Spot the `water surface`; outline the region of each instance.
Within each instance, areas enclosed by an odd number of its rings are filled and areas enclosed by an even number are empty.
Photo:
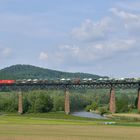
[[[103,119],[107,119],[107,118],[98,114],[90,112],[83,111],[79,111],[77,112],[73,112],[72,115],[75,116],[83,117],[90,118]]]

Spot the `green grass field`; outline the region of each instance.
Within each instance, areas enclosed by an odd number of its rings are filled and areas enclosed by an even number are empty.
[[[140,122],[132,121],[134,122],[127,121],[121,120],[123,121],[117,120],[102,120],[83,118],[73,116],[69,115],[65,115],[62,113],[48,113],[46,114],[28,114],[22,115],[20,116],[15,114],[1,115],[0,118],[0,140],[136,140],[140,139]],[[113,125],[105,125],[104,122],[108,122],[109,121],[114,121],[117,123]]]

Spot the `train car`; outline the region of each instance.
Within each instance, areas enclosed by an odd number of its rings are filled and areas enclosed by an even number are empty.
[[[12,84],[17,82],[14,80],[0,80],[0,84]]]
[[[84,83],[89,83],[93,82],[93,79],[91,78],[83,78],[82,81]]]
[[[76,84],[80,84],[81,83],[81,79],[79,78],[74,78],[73,80],[72,78],[72,83]]]

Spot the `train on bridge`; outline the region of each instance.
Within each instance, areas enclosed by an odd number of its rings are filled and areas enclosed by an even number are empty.
[[[45,83],[46,85],[46,83],[50,84],[48,83],[52,84],[55,83],[53,84],[57,83],[55,84],[60,83],[71,83],[75,84],[86,83],[103,83],[101,82],[106,83],[111,83],[115,82],[113,83],[125,82],[123,83],[128,82],[140,82],[140,78],[93,78],[95,79],[89,78],[82,78],[84,79],[76,78],[59,78],[55,79],[23,79],[13,80],[9,79],[5,80],[0,80],[0,85],[5,84],[23,84],[34,83],[32,84],[43,83],[41,84]]]
[[[17,91],[18,93],[19,98],[18,105],[18,110],[19,114],[22,114],[23,112],[22,101],[22,92],[24,91],[34,90],[59,89],[64,90],[65,100],[65,110],[66,114],[69,114],[70,112],[70,103],[69,90],[74,89],[110,89],[110,96],[109,109],[111,113],[114,113],[116,111],[115,96],[115,90],[118,89],[129,89],[131,88],[138,89],[138,102],[137,106],[139,111],[140,111],[140,78],[96,78],[98,79],[86,78],[81,79],[79,78],[60,78],[58,79],[20,79],[16,80],[10,79],[4,80],[0,80],[0,91],[6,92],[9,91]]]

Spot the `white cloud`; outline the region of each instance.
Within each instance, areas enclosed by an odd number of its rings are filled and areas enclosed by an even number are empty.
[[[112,57],[112,55],[116,56],[116,54],[120,53],[124,53],[132,49],[134,49],[134,46],[136,42],[135,40],[123,39],[125,40],[121,39],[120,40],[116,39],[118,40],[103,41],[99,43],[100,42],[93,42],[87,43],[87,42],[83,44],[78,44],[81,46],[71,45],[62,45],[60,48],[59,46],[60,50],[56,53],[58,54],[59,52],[59,57],[60,55],[62,59],[63,57],[63,60],[61,64],[70,64],[74,65],[85,64],[90,64],[97,60],[106,58],[111,57]],[[53,57],[57,58],[57,57],[54,52],[55,57],[54,55]],[[76,49],[76,53],[75,51]]]
[[[42,60],[48,60],[48,53],[46,52],[41,52],[39,56],[39,59]]]
[[[80,49],[78,46],[74,45],[70,45],[66,44],[68,45],[63,45],[59,46],[60,50],[64,51],[64,50],[68,52],[72,52],[70,53],[77,55],[79,53]]]
[[[122,10],[120,10],[116,8],[111,8],[110,11],[115,15],[120,17],[124,19],[131,20],[138,20],[139,18],[137,15],[132,13],[126,12]]]
[[[9,55],[11,52],[11,48],[5,48],[2,50],[2,54],[5,56]]]
[[[68,45],[63,45],[58,48],[61,49],[57,51],[63,60],[62,63],[64,64],[71,63],[76,65],[85,64],[92,64],[92,63],[101,59],[103,60],[106,58],[117,57],[123,53],[123,54],[127,53],[131,51],[135,51],[140,43],[131,33],[126,27],[126,25],[128,25],[130,29],[130,22],[127,21],[132,21],[131,24],[132,26],[132,22],[137,20],[138,21],[139,16],[134,14],[125,12],[121,10],[120,12],[118,9],[112,8],[111,11],[114,14],[118,17],[117,20],[115,16],[105,17],[100,20],[95,22],[90,19],[86,20],[82,22],[81,26],[72,29],[72,34],[75,40],[73,41],[75,41],[74,45],[66,44]]]
[[[5,47],[3,48],[4,47],[0,48],[0,57],[2,58],[6,58],[10,56],[12,52],[12,49],[10,48]]]
[[[7,47],[0,47],[0,63],[1,65],[10,60],[11,60],[12,53],[12,49]]]
[[[111,8],[110,10],[113,14],[114,15],[120,18],[121,19],[117,19],[116,22],[120,22],[124,27],[124,30],[126,30],[127,33],[128,31],[129,37],[131,37],[138,38],[138,37],[140,34],[140,14],[136,13],[135,14],[130,12],[127,12],[123,10],[120,10],[116,8]],[[120,31],[124,33],[125,31]],[[119,28],[116,29],[119,30]]]
[[[98,59],[102,59],[106,57],[109,57],[115,54],[123,52],[124,53],[132,49],[135,49],[137,40],[136,39],[126,28],[126,24],[127,26],[129,25],[130,27],[130,22],[127,22],[131,20],[134,21],[138,20],[139,16],[134,14],[125,12],[121,10],[121,11],[115,8],[111,8],[110,11],[114,14],[120,18],[121,19],[117,19],[113,16],[107,17],[105,17],[100,20],[95,22],[89,19],[82,23],[80,27],[74,28],[72,31],[72,35],[76,38],[74,39],[81,40],[74,46],[80,46],[76,48],[78,48],[78,52],[76,56],[78,58],[74,60],[88,62],[94,61]],[[73,48],[73,46],[66,45],[65,47],[69,50]],[[72,57],[74,53],[70,50],[69,53],[71,52]],[[131,24],[132,26],[132,21]]]
[[[72,30],[72,34],[76,39],[90,41],[91,39],[91,41],[95,40],[99,40],[105,37],[106,35],[106,33],[111,32],[112,32],[112,30],[111,25],[110,27],[112,20],[111,22],[111,18],[107,17],[103,18],[101,21],[95,22],[89,19],[85,20],[81,25],[80,27],[75,28]]]

